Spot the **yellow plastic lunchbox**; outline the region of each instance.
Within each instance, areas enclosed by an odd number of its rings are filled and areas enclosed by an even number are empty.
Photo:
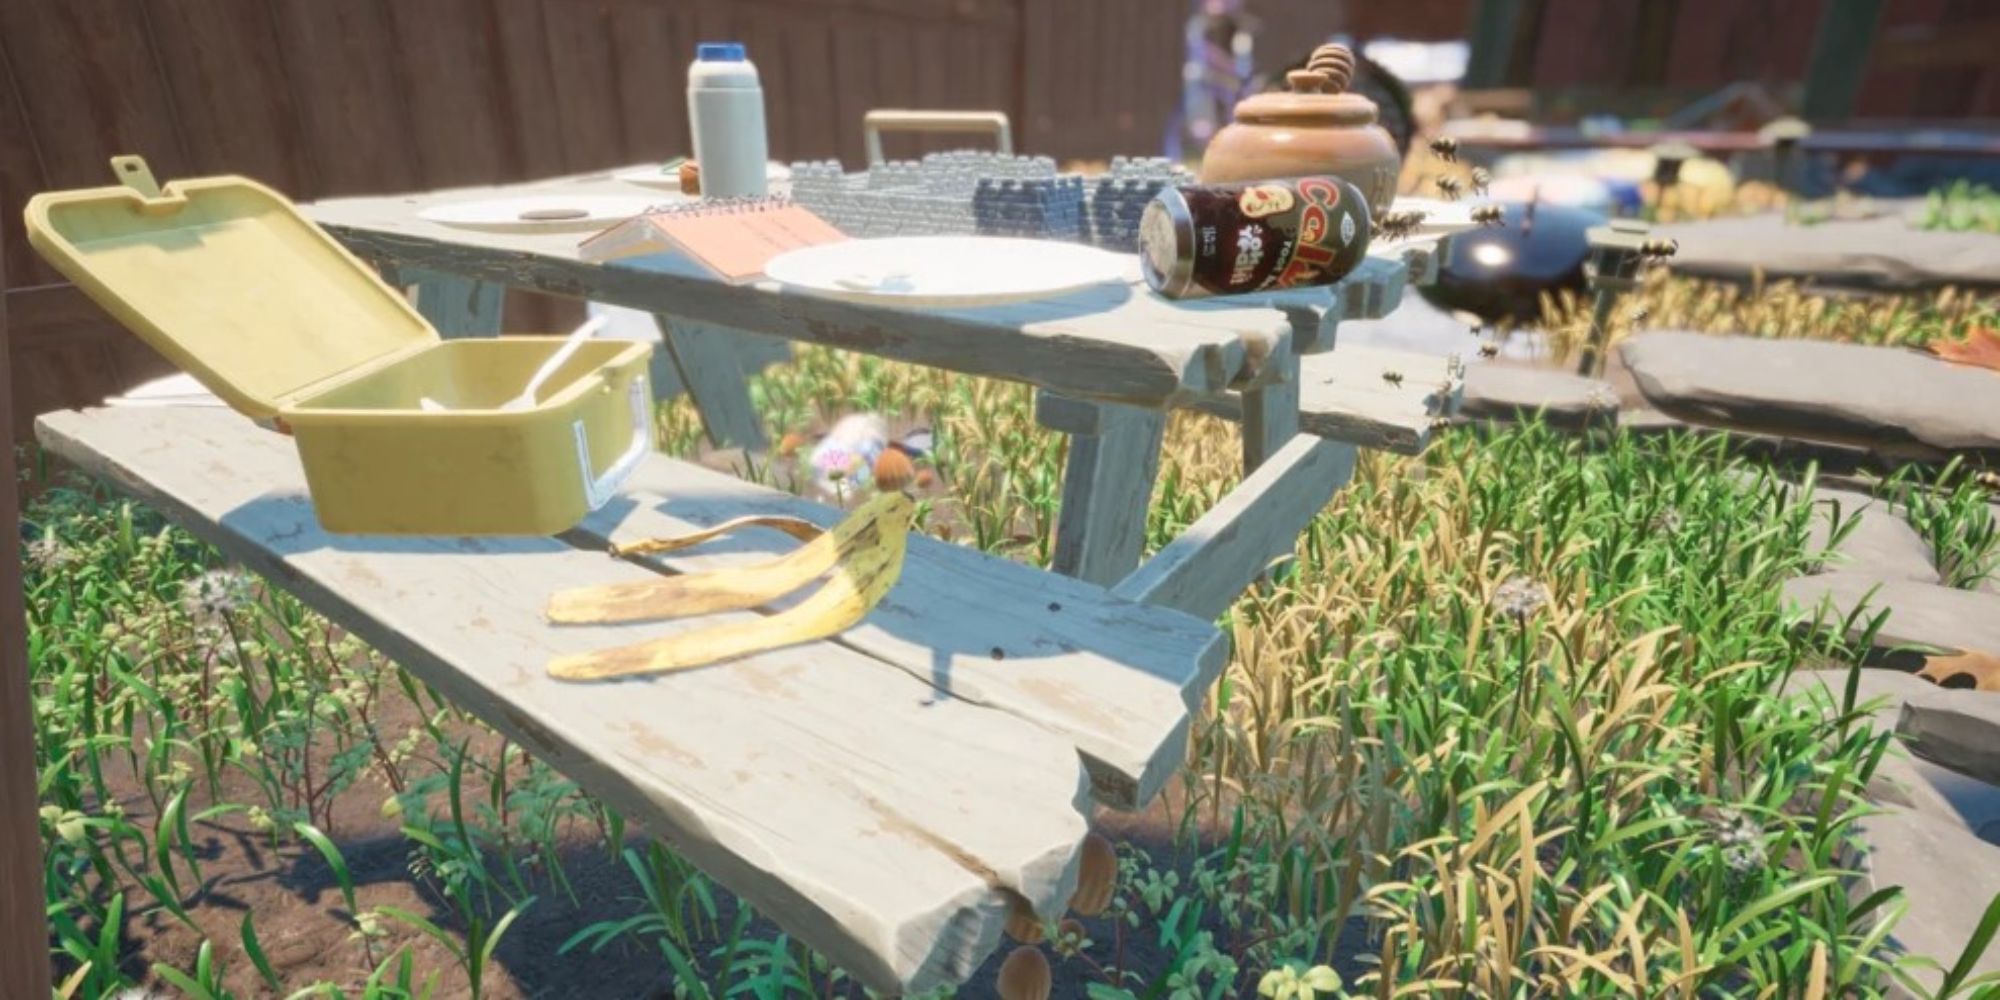
[[[122,185],[39,194],[26,207],[27,234],[37,251],[119,321],[244,415],[288,430],[294,436],[319,521],[331,533],[379,535],[548,535],[566,531],[607,501],[653,447],[652,394],[646,375],[652,346],[639,341],[587,341],[547,380],[530,408],[502,411],[562,342],[560,337],[502,337],[444,341],[402,295],[273,190],[240,176],[182,179],[160,187],[139,157],[112,160]],[[447,407],[426,413],[418,402],[426,396]]]

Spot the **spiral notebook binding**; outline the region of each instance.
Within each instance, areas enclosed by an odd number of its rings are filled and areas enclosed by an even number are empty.
[[[797,203],[787,195],[764,195],[709,199],[700,201],[679,203],[663,203],[648,208],[645,214],[653,216],[686,217],[732,214],[742,214],[755,211],[784,209]]]

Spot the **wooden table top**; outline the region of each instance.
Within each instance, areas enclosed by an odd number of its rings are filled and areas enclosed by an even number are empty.
[[[1224,299],[1172,301],[1150,292],[1140,278],[1135,255],[1129,280],[1058,297],[1004,306],[918,310],[836,300],[795,291],[767,281],[732,287],[682,258],[660,255],[596,264],[578,255],[579,233],[498,233],[437,224],[418,217],[425,208],[445,203],[557,192],[686,200],[686,196],[619,181],[611,172],[496,187],[458,189],[397,196],[334,199],[302,206],[303,212],[365,258],[862,352],[942,369],[1027,383],[1070,397],[1159,408],[1188,403],[1268,379],[1274,359],[1329,350],[1339,319],[1381,317],[1395,308],[1411,275],[1409,255],[1435,252],[1434,241],[1409,241],[1373,249],[1365,264],[1339,285]]]

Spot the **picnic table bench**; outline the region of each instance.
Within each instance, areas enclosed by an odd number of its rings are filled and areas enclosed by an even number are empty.
[[[838,636],[679,674],[589,685],[558,681],[545,672],[550,659],[711,622],[615,627],[553,627],[541,613],[551,592],[764,560],[798,543],[766,528],[635,563],[607,557],[609,543],[687,533],[751,514],[787,514],[831,526],[843,512],[655,453],[607,504],[560,538],[380,538],[330,535],[319,526],[292,441],[224,409],[107,407],[42,416],[37,436],[52,453],[140,498],[363,639],[624,814],[864,984],[892,995],[965,980],[994,948],[1011,913],[1065,911],[1093,807],[1141,808],[1183,763],[1192,717],[1228,658],[1215,618],[1269,567],[1351,474],[1358,445],[1416,452],[1457,400],[1456,370],[1442,359],[1382,352],[1326,353],[1340,319],[1392,309],[1412,262],[1379,257],[1343,287],[1228,302],[1168,303],[1128,284],[1004,308],[904,311],[793,294],[767,284],[729,286],[667,261],[591,265],[575,257],[576,237],[452,231],[416,219],[422,197],[335,201],[307,208],[331,233],[428,292],[433,322],[461,335],[496,331],[497,282],[645,309],[664,317],[665,351],[717,437],[749,434],[740,374],[710,366],[732,330],[749,330],[1036,385],[1041,422],[1072,436],[1056,558],[1066,577],[927,538],[913,538],[899,583],[861,624]],[[1184,534],[1138,565],[1166,410],[1198,407],[1243,421],[1246,478]]]

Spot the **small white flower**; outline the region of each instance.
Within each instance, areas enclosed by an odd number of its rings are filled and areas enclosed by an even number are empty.
[[[1491,605],[1495,611],[1518,622],[1530,618],[1548,603],[1550,595],[1547,587],[1538,581],[1523,575],[1516,575],[1504,582],[1493,594]]]
[[[44,536],[28,544],[24,553],[25,562],[39,572],[46,573],[58,571],[73,566],[78,560],[77,552],[52,536]]]
[[[199,624],[215,625],[246,606],[250,599],[250,582],[243,573],[216,569],[184,583],[181,592],[181,607],[188,617]]]

